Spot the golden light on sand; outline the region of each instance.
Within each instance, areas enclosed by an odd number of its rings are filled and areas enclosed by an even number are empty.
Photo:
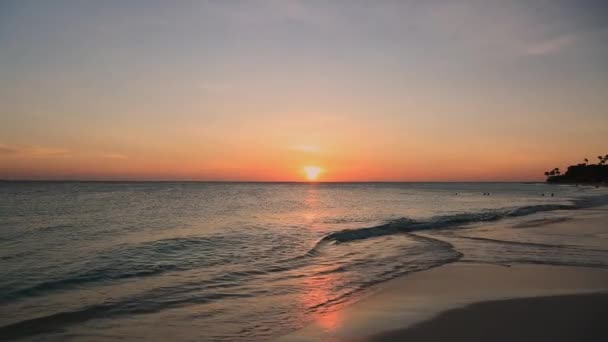
[[[322,171],[320,167],[316,166],[305,166],[304,168],[304,172],[306,177],[308,181],[316,181],[318,178],[321,172]]]

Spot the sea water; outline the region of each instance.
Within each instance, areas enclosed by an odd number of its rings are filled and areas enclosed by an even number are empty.
[[[374,284],[459,260],[497,264],[540,263],[608,268],[608,251],[595,244],[571,246],[559,236],[536,237],[532,242],[521,227],[552,219],[554,213],[608,203],[606,188],[530,183],[321,183],[86,182],[0,182],[0,339],[55,340],[264,341],[304,326],[320,315],[326,315],[372,291]],[[497,223],[508,221],[519,229],[507,239],[495,234]],[[604,233],[592,239],[608,239]]]

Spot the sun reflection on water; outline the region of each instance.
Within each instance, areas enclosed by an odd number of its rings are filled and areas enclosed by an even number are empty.
[[[329,305],[339,294],[332,290],[331,285],[338,280],[336,274],[324,274],[326,275],[303,278],[302,284],[303,290],[300,299],[301,304],[312,314],[313,322],[326,333],[330,333],[337,330],[341,326],[343,319],[341,312],[336,306]],[[327,271],[332,267],[324,266],[319,266],[315,273],[322,273]]]
[[[305,209],[303,213],[303,217],[305,218],[307,222],[312,223],[319,217],[319,210],[322,210],[319,206],[319,201],[318,190],[316,186],[312,185],[307,189],[304,200]]]

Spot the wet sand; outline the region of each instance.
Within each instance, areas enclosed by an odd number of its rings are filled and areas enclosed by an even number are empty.
[[[528,298],[483,302],[445,312],[435,318],[405,329],[380,334],[369,339],[370,342],[412,341],[436,342],[441,341],[492,341],[496,342],[519,341],[549,342],[596,341],[606,341],[608,337],[608,293],[596,294],[561,296]]]
[[[454,263],[396,279],[379,287],[375,293],[350,306],[318,316],[316,321],[303,329],[278,339],[282,342],[329,341],[333,342],[414,341],[502,341],[495,337],[488,338],[488,333],[503,333],[510,329],[520,329],[510,335],[505,334],[505,341],[527,340],[521,337],[528,334],[533,341],[553,341],[555,335],[573,336],[562,332],[548,332],[545,339],[538,337],[547,329],[565,329],[574,334],[587,329],[606,338],[605,330],[599,331],[598,320],[605,322],[607,316],[608,292],[608,269],[539,265],[521,265],[510,267],[480,264]],[[567,326],[560,322],[570,318],[574,321]],[[515,338],[515,333],[524,334]],[[451,332],[457,325],[459,330]],[[445,338],[454,335],[453,340]]]
[[[374,292],[354,304],[326,313],[320,313],[312,323],[300,330],[279,338],[279,342],[303,342],[316,341],[339,342],[436,341],[608,341],[608,269],[597,267],[583,267],[524,264],[504,266],[466,262],[457,262],[428,270],[407,275],[377,286]],[[603,238],[608,232],[608,206],[573,211],[564,219],[536,223],[530,227],[540,233],[559,234],[571,244],[591,247],[600,250],[608,250]]]

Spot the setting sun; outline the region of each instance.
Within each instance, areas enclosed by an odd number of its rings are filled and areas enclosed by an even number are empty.
[[[319,178],[318,177],[322,170],[319,167],[315,166],[308,166],[304,167],[304,172],[308,181],[315,181]]]
[[[66,340],[74,336],[132,341],[157,337],[178,342],[254,341],[297,342],[336,341],[445,341],[450,326],[450,342],[481,340],[535,342],[608,340],[608,234],[608,0],[443,0],[317,1],[295,0],[222,1],[148,1],[0,0],[0,305],[0,340]],[[453,311],[457,303],[474,304]]]

